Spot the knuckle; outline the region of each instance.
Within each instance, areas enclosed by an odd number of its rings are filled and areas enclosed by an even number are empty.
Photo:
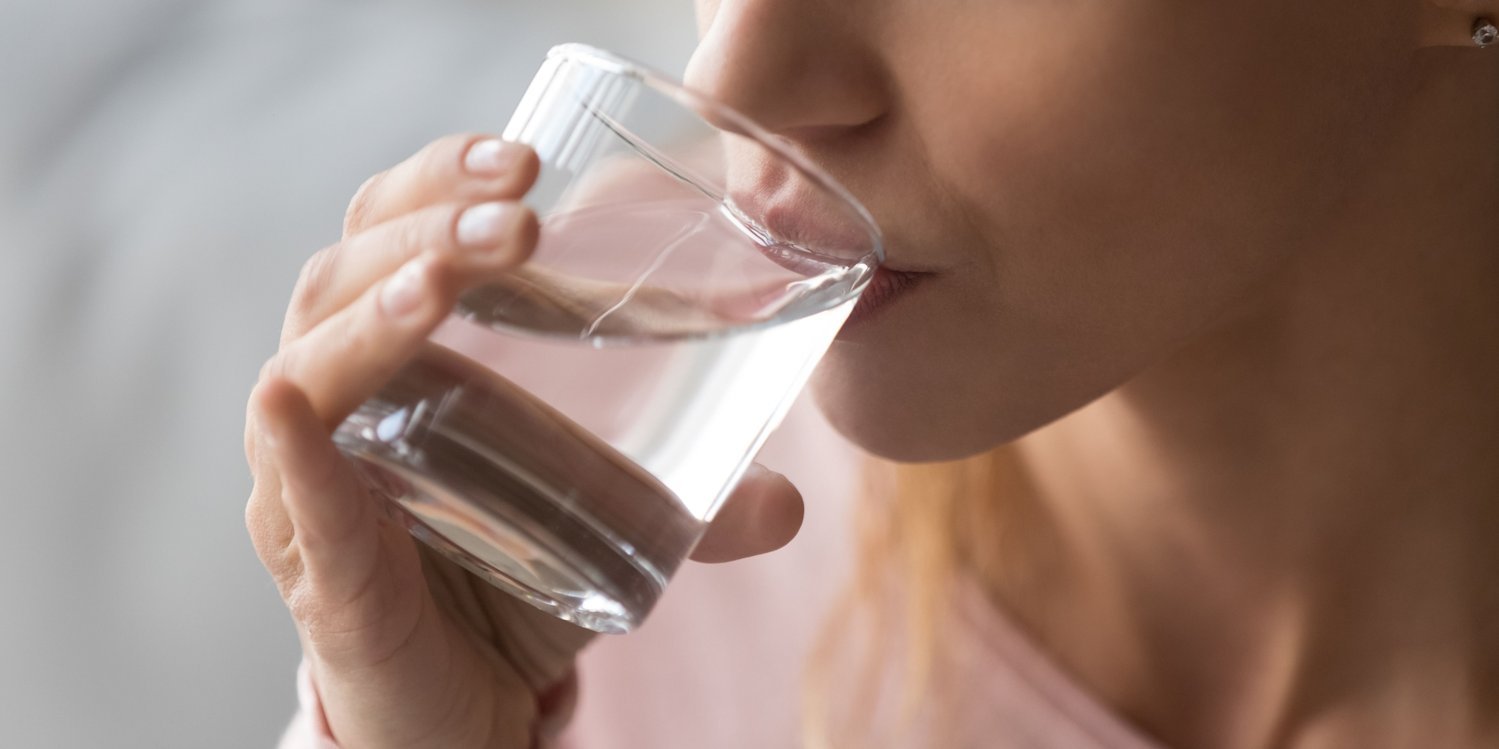
[[[472,144],[489,137],[479,132],[464,132],[445,135],[432,142],[423,150],[424,163],[427,167],[440,169],[446,173],[450,173],[455,169],[461,170],[463,158]]]
[[[244,449],[247,463],[251,470],[258,473],[258,461],[257,463],[259,425],[256,404],[256,397],[260,381],[259,378],[246,403],[244,439]]]
[[[266,382],[276,376],[276,356],[261,366],[260,375],[247,400],[246,411],[245,442],[244,446],[247,463],[258,484],[265,475],[263,439],[263,420],[264,416],[263,393]]]
[[[444,250],[451,249],[446,223],[448,213],[440,208],[426,209],[400,222],[394,236],[394,240],[402,249],[401,256],[408,259],[417,257],[426,249]]]
[[[265,429],[267,417],[274,418],[273,414],[268,414],[264,401],[265,390],[268,384],[275,380],[294,380],[292,374],[296,365],[299,343],[296,342],[280,350],[262,365],[260,378],[252,392],[249,404],[249,411],[253,417],[257,435]]]
[[[256,382],[252,388],[246,402],[246,426],[247,454],[250,449],[258,447],[258,442],[262,435],[266,415],[265,398],[265,389],[270,381],[280,376],[284,366],[281,362],[281,352],[263,362]],[[252,468],[256,467],[252,461]]]
[[[482,137],[475,134],[459,133],[444,136],[430,142],[411,158],[408,163],[410,173],[417,177],[420,181],[433,185],[450,182],[463,172],[463,160],[470,144]]]
[[[328,246],[313,254],[302,266],[293,294],[291,309],[293,315],[304,315],[314,308],[319,297],[331,286],[339,254],[343,246],[341,243]]]
[[[388,170],[377,173],[365,180],[356,191],[346,209],[344,218],[343,233],[346,237],[358,231],[367,226],[373,213],[373,207],[377,203],[376,197],[381,185],[389,174]]]
[[[457,239],[457,224],[466,206],[455,204],[441,204],[422,209],[391,226],[392,239],[400,248],[400,255],[406,262],[425,256],[428,262],[440,261],[445,258],[456,258],[462,255],[461,244]]]
[[[268,480],[257,480],[245,505],[244,516],[245,525],[258,552],[263,552],[267,542],[270,538],[269,502],[274,500],[267,487]]]
[[[247,464],[253,473],[258,472],[259,442],[257,422],[252,410],[247,416],[244,437],[244,450]]]
[[[246,505],[245,522],[255,552],[262,565],[271,576],[283,598],[287,597],[289,591],[298,586],[302,575],[301,561],[289,523],[280,509],[279,497],[273,489],[267,489],[262,483],[257,485]]]
[[[294,347],[290,346],[282,349],[272,356],[262,365],[258,382],[251,395],[250,405],[253,413],[257,414],[257,418],[261,411],[261,397],[266,383],[273,379],[285,376],[289,369],[289,360],[293,355]]]

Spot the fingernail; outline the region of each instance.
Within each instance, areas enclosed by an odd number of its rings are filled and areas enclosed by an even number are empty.
[[[492,202],[475,205],[465,210],[458,221],[456,233],[460,244],[471,247],[489,246],[498,243],[505,233],[513,213],[514,205],[503,203]]]
[[[404,316],[416,310],[422,301],[422,278],[425,266],[422,260],[418,258],[408,262],[394,274],[385,281],[380,293],[380,302],[386,313],[394,317]]]
[[[466,170],[473,174],[486,176],[501,174],[515,165],[523,149],[521,146],[496,139],[480,140],[472,145],[465,156],[464,162]]]

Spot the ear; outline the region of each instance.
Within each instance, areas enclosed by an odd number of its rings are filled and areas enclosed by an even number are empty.
[[[1477,49],[1479,45],[1475,40],[1475,33],[1480,25],[1485,22],[1499,24],[1499,0],[1417,0],[1422,6],[1420,14],[1421,32],[1420,41],[1422,47],[1467,47]],[[1499,57],[1499,42],[1489,48]]]

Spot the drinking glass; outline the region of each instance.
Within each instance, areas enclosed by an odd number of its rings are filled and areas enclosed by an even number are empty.
[[[490,583],[562,619],[599,632],[627,632],[642,621],[830,344],[884,255],[880,234],[866,210],[842,187],[787,143],[735,112],[633,62],[592,47],[572,44],[552,48],[503,134],[536,150],[543,167],[527,201],[542,219],[534,255],[503,280],[467,292],[417,357],[335,431],[335,441],[391,503],[412,534]]]

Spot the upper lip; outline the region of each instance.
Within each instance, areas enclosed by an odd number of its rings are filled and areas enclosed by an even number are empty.
[[[775,200],[759,211],[757,218],[775,237],[807,248],[815,252],[855,261],[873,252],[879,240],[878,235],[856,221],[851,209],[841,217],[825,204],[826,196],[819,199],[800,199],[795,195],[787,199]]]
[[[806,175],[781,173],[762,173],[747,180],[749,187],[737,189],[730,184],[728,202],[739,209],[751,225],[771,235],[768,239],[794,244],[812,252],[846,263],[856,262],[872,252],[877,241],[885,244],[886,261],[879,265],[889,271],[914,274],[929,274],[937,272],[931,268],[905,266],[890,263],[890,235],[866,223],[862,212],[857,212],[839,197],[808,181]]]
[[[808,191],[778,191],[772,195],[757,191],[730,195],[730,204],[752,231],[770,235],[764,238],[773,242],[794,244],[816,254],[846,262],[856,262],[873,252],[879,240],[878,235],[864,224],[851,209],[844,211],[829,205],[832,196],[815,194]]]
[[[872,251],[874,238],[863,230],[863,226],[848,220],[834,221],[820,220],[810,212],[799,210],[797,201],[793,199],[771,203],[754,216],[773,234],[773,238],[789,242],[814,254],[828,256],[847,263],[857,261]],[[940,271],[931,267],[917,267],[891,262],[892,249],[888,234],[882,234],[878,239],[883,244],[885,260],[878,265],[886,271],[914,275],[931,275]]]

